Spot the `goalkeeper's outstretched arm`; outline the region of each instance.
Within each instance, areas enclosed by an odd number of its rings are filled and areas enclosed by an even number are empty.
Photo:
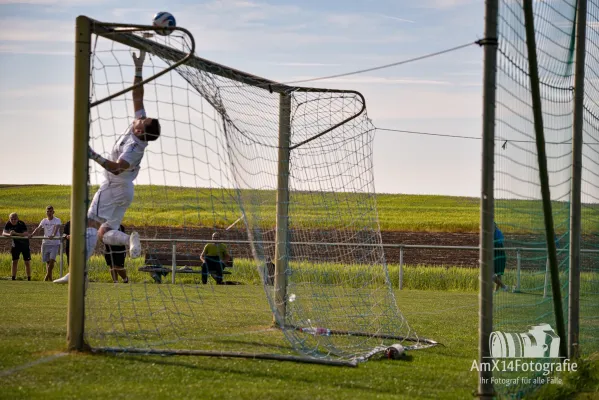
[[[141,50],[138,58],[134,52],[132,56],[135,67],[134,85],[137,84],[143,80],[143,65],[145,58],[145,51]],[[144,94],[144,90],[143,85],[135,88],[132,92],[134,107],[134,112],[144,109],[143,100]]]
[[[131,166],[128,162],[122,159],[120,159],[116,162],[111,161],[101,156],[100,154],[96,153],[93,149],[89,148],[88,150],[89,158],[93,160],[99,164],[105,169],[115,175],[117,175],[127,170]]]

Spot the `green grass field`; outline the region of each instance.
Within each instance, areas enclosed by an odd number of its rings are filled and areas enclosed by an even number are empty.
[[[405,289],[471,292],[478,292],[479,269],[443,266],[403,265],[404,286]],[[312,282],[319,282],[323,284],[338,281],[349,282],[356,272],[364,266],[356,265],[347,265],[341,268],[336,264],[303,265],[304,277],[309,277]],[[236,259],[233,279],[244,284],[255,285],[260,284],[260,278],[256,271],[253,261],[246,259]],[[542,291],[545,280],[545,272],[523,270],[520,279],[522,287]],[[149,274],[137,270],[143,265],[143,258],[137,259],[127,258],[128,277],[134,282],[151,281]],[[112,281],[103,256],[93,256],[90,261],[92,268],[97,272],[94,277],[95,281],[107,283]],[[588,293],[594,292],[596,284],[599,280],[599,274],[594,272],[581,272],[581,291]],[[42,262],[40,254],[32,254],[32,280],[36,281],[43,280],[45,273],[45,266]],[[10,277],[11,258],[10,254],[0,253],[0,277]],[[399,288],[399,264],[387,264],[393,288]],[[516,271],[508,269],[505,274],[504,279],[505,283],[512,287],[516,285]],[[177,274],[177,283],[193,283],[198,278],[187,274]],[[24,263],[20,260],[17,273],[18,279],[25,279]],[[374,280],[367,273],[361,272],[362,280]],[[59,263],[57,262],[54,273],[56,279],[59,275]],[[66,274],[66,259],[63,258],[64,269]],[[170,275],[165,281],[170,283]]]
[[[42,282],[4,281],[0,282],[0,300],[5,304],[0,327],[0,398],[12,399],[25,398],[126,398],[131,399],[146,398],[337,399],[410,399],[429,398],[460,399],[471,398],[476,385],[476,372],[469,370],[477,354],[478,299],[476,293],[410,290],[395,291],[397,301],[415,330],[426,333],[444,344],[433,348],[410,352],[410,359],[401,361],[374,360],[354,368],[324,366],[275,361],[183,356],[149,356],[65,353],[67,287]],[[545,389],[543,398],[560,398],[565,393],[578,392],[579,399],[592,399],[599,387],[599,368],[593,363],[582,377],[567,377],[562,387]],[[113,285],[96,283],[93,291],[110,290]],[[222,318],[232,322],[240,317],[224,312]]]
[[[38,254],[33,254],[33,282],[24,281],[23,262],[19,263],[19,281],[10,281],[10,256],[0,253],[0,301],[4,302],[0,328],[0,398],[248,398],[323,399],[368,398],[471,398],[476,389],[477,373],[470,370],[478,348],[478,269],[404,265],[404,290],[398,291],[399,265],[388,265],[397,303],[410,325],[419,335],[439,341],[443,346],[410,352],[410,358],[404,361],[374,360],[355,368],[322,366],[275,361],[176,356],[148,356],[65,353],[66,341],[67,287],[43,282],[44,267]],[[102,257],[92,257],[90,266],[93,276],[87,297],[89,342],[95,347],[129,346],[137,343],[174,348],[191,348],[190,343],[200,343],[203,349],[251,351],[294,354],[283,335],[270,327],[271,315],[252,260],[236,259],[233,278],[243,285],[222,287],[197,287],[198,275],[177,275],[177,282],[185,285],[153,284],[148,274],[137,271],[143,260],[127,260],[128,273],[134,285],[113,285]],[[382,195],[376,197],[382,229],[404,231],[473,232],[478,231],[479,199],[438,196]],[[69,214],[70,188],[65,186],[36,186],[0,187],[0,220],[4,221],[10,212],[17,211],[25,221],[41,220],[46,205],[52,202],[60,218]],[[521,287],[534,289],[522,294],[498,293],[496,311],[501,321],[534,321],[539,313],[552,313],[550,301],[542,300],[544,272],[522,271]],[[380,283],[359,265],[324,264],[295,266],[305,279],[327,286],[339,282],[351,282],[359,288],[363,282]],[[596,398],[599,387],[599,368],[596,361],[590,361],[582,373],[564,376],[564,385],[543,388],[541,398]],[[160,224],[188,216],[190,211],[155,207],[156,188],[138,186],[136,208],[153,207],[153,223]],[[582,291],[592,294],[599,279],[596,272],[584,272],[581,277]],[[142,214],[134,209],[126,217],[125,224],[142,225],[147,223]],[[181,202],[199,194],[186,188],[169,193]],[[320,211],[314,208],[306,221],[322,221],[323,229],[328,226]],[[594,335],[595,320],[587,314],[586,339]],[[516,280],[515,271],[508,269],[503,281],[512,286]],[[599,298],[585,297],[586,310],[594,310]],[[535,209],[539,203],[520,201],[514,207]],[[254,196],[273,196],[272,192],[256,192]],[[214,221],[198,221],[210,226]],[[353,279],[358,274],[363,281]]]
[[[3,345],[0,351],[0,398],[77,398],[83,395],[93,398],[128,397],[269,398],[469,398],[476,386],[476,373],[469,370],[477,354],[478,298],[476,288],[477,270],[456,268],[405,267],[406,287],[418,287],[425,290],[409,289],[395,292],[398,305],[416,333],[440,341],[444,346],[411,352],[410,361],[374,360],[355,368],[331,367],[262,360],[219,359],[202,357],[65,354],[67,287],[38,281],[43,270],[38,255],[33,259],[34,282],[0,280],[0,300],[9,305],[3,313],[0,329]],[[201,292],[203,298],[214,297],[215,303],[203,302],[211,308],[223,301],[229,301],[227,308],[218,310],[218,321],[210,322],[216,313],[206,313],[204,318],[218,331],[198,331],[194,340],[201,340],[203,346],[221,350],[263,351],[265,345],[284,353],[294,354],[277,331],[261,333],[260,341],[253,332],[248,340],[241,341],[237,330],[268,325],[268,310],[261,287],[254,282],[250,270],[251,262],[239,263],[236,278],[244,282],[243,286],[223,287]],[[130,307],[135,301],[161,303],[165,293],[181,301],[201,291],[192,285],[110,284],[108,272],[95,275],[95,282],[90,284],[91,314],[106,314],[98,319],[103,326],[97,326],[94,319],[87,323],[90,330],[99,329],[109,332],[113,323],[120,321],[114,309],[104,305],[117,304],[121,307]],[[181,311],[166,305],[172,311],[157,317],[137,310],[138,322],[161,326],[164,334],[177,338],[168,317]],[[499,293],[500,301],[526,305],[530,302],[526,294]],[[122,333],[115,336],[105,335],[93,346],[112,347],[124,338]],[[261,306],[242,313],[244,306],[230,303],[234,299],[256,299]],[[5,255],[0,257],[0,276],[7,276],[11,259]],[[150,278],[130,267],[130,275],[134,281],[148,282]],[[523,285],[535,285],[543,278],[533,275],[523,278]],[[97,270],[103,267],[101,257],[93,257],[91,268]],[[515,313],[525,319],[519,306],[503,311]],[[587,378],[591,385],[599,375],[598,371]],[[586,383],[575,391],[581,392],[591,390]],[[180,282],[194,278],[181,276]],[[235,296],[222,297],[234,290]],[[177,291],[188,288],[184,295]]]
[[[376,200],[380,225],[382,230],[396,231],[447,232],[478,232],[480,215],[478,198],[426,195],[378,194]],[[136,187],[135,202],[127,213],[123,222],[127,226],[133,225],[140,226],[148,223],[148,214],[142,210],[151,210],[152,225],[181,224],[181,220],[201,226],[212,226],[216,222],[220,227],[225,227],[239,216],[239,211],[231,208],[231,202],[218,201],[230,194],[219,193],[219,190],[175,188],[169,188],[167,200],[164,190],[156,187],[140,185]],[[39,221],[45,217],[45,205],[52,204],[56,211],[56,215],[66,221],[70,212],[70,186],[50,185],[26,185],[24,186],[0,186],[0,221],[7,221],[9,213],[17,211],[21,219],[28,221]],[[506,209],[517,208],[520,212],[502,216],[502,220],[506,225],[503,232],[510,232],[511,226],[525,226],[536,231],[543,230],[541,207],[539,201],[509,200],[498,200],[498,206]],[[298,217],[318,227],[327,228],[331,218],[322,218],[327,207],[327,196],[323,196],[315,206],[310,208],[310,213]],[[174,204],[196,204],[197,197],[201,199],[201,204],[211,204],[219,215],[230,213],[232,220],[214,221],[210,213],[199,214],[197,210],[187,208],[175,209],[168,206]],[[585,216],[597,214],[597,205],[586,205],[582,210],[584,234],[599,232],[599,222]],[[270,204],[274,204],[274,192],[266,191],[254,191],[251,195],[255,198],[271,199]],[[274,225],[274,207],[261,206],[266,216],[271,214],[272,218],[265,218],[263,223],[270,226]],[[513,220],[517,215],[526,215],[526,221]]]
[[[85,394],[85,398],[190,398],[290,398],[294,399],[399,398],[468,398],[476,384],[476,374],[470,371],[470,365],[476,356],[477,338],[477,295],[473,293],[418,291],[396,292],[397,297],[407,318],[413,320],[414,330],[426,329],[446,346],[412,352],[410,361],[372,361],[355,368],[322,366],[271,361],[206,358],[202,357],[121,356],[74,354],[53,358],[65,350],[65,323],[67,296],[66,287],[40,282],[0,281],[0,301],[11,305],[4,310],[0,329],[2,345],[0,349],[0,398],[78,398]],[[236,318],[224,314],[222,318]]]
[[[479,211],[478,199],[440,196],[392,195],[384,194],[377,196],[377,206],[382,230],[474,232],[478,229]],[[21,220],[38,221],[45,217],[44,211],[47,204],[52,204],[56,211],[56,215],[66,220],[70,212],[70,186],[47,185],[18,186],[0,187],[0,220],[7,220],[9,212],[17,211]],[[135,209],[148,209],[155,205],[154,201],[159,190],[151,187],[141,185],[136,187],[136,205],[126,214],[124,225],[143,225],[147,217],[140,212],[135,212]],[[184,216],[189,214],[190,210],[171,210],[165,206],[152,211],[157,226],[172,221],[182,221]],[[195,189],[171,189],[171,203],[183,203],[194,204],[196,196],[209,197],[208,190],[197,194]],[[205,226],[212,226],[213,220],[198,221]],[[274,197],[274,192],[263,192],[261,196],[270,196]],[[214,202],[214,207],[222,207],[222,203]],[[321,223],[325,223],[327,219],[320,219]]]

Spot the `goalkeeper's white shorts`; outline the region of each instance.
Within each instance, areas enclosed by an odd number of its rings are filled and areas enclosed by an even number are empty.
[[[133,184],[118,184],[106,182],[98,189],[94,196],[87,213],[88,218],[92,219],[112,228],[118,230],[120,226],[125,213],[132,202],[134,195],[134,188]]]

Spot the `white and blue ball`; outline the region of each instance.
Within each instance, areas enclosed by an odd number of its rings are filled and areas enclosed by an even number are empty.
[[[167,12],[157,12],[153,19],[153,26],[160,28],[172,28],[176,27],[176,21],[173,15]],[[162,30],[157,30],[156,32],[161,35],[165,36],[170,35],[173,31],[169,29]]]

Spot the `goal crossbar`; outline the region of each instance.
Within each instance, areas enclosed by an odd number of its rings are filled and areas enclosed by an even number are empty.
[[[193,55],[195,51],[195,41],[192,34],[187,29],[179,27],[174,27],[173,30],[177,30],[186,33],[191,43],[190,50],[188,53],[181,53],[181,57],[175,59],[173,64],[161,71],[129,87],[101,99],[91,103],[89,107],[94,107],[98,105],[122,95],[148,83],[173,70],[179,66],[187,62]],[[128,29],[124,30],[110,29],[111,33],[105,32],[103,36],[108,38],[108,35],[116,35],[126,33],[130,34],[134,32],[142,32],[150,30],[158,30],[159,28],[151,26],[141,25],[126,25],[111,23],[99,23],[98,30],[102,27],[107,28],[114,27],[119,28],[123,27]],[[96,27],[94,24],[99,22],[92,21],[92,27]],[[95,29],[94,28],[94,33],[99,34]]]
[[[287,94],[294,92],[345,93],[358,96],[362,104],[361,109],[353,115],[301,142],[289,147],[291,151],[328,133],[363,114],[366,109],[366,100],[360,92],[353,90],[347,90],[290,86],[222,65],[200,57],[194,54],[195,42],[191,33],[183,28],[173,28],[187,34],[191,42],[191,51],[187,53],[180,51],[132,34],[134,32],[141,30],[156,30],[156,27],[140,25],[107,23],[90,19],[93,33],[130,47],[145,50],[153,47],[162,51],[162,56],[175,63],[165,70],[133,86],[91,104],[92,107],[103,102],[123,94],[135,88],[153,80],[180,65],[185,64],[196,69],[229,79],[274,93]],[[124,28],[133,28],[133,30],[120,30]]]

